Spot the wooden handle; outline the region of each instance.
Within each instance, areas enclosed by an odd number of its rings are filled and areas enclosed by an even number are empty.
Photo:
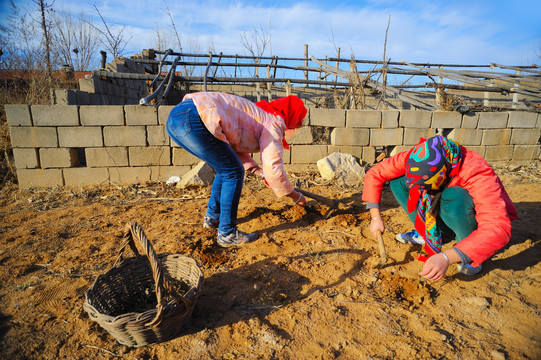
[[[338,201],[334,199],[332,199],[316,194],[312,193],[308,191],[297,188],[295,188],[295,190],[305,196],[313,199],[323,204],[332,208],[338,208]]]
[[[380,265],[385,265],[387,262],[388,258],[385,250],[385,246],[383,241],[382,234],[379,230],[377,233],[377,238],[380,255]]]

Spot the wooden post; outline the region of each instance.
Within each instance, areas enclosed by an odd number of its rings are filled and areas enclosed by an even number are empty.
[[[517,79],[514,84],[514,90],[515,90],[513,94],[512,108],[515,109],[517,109],[518,105],[519,97],[518,99],[519,94],[515,91],[520,87],[519,80]],[[520,75],[522,73],[518,70],[516,70],[516,75]]]
[[[269,82],[266,83],[267,93],[267,98],[270,103],[272,101],[271,84],[271,83]],[[267,79],[271,80],[270,79],[270,66],[267,66]]]
[[[304,47],[304,57],[305,59],[304,64],[307,68],[308,66],[308,44],[305,44]],[[306,70],[304,71],[305,79],[306,80],[308,80],[308,71]],[[305,87],[308,87],[308,83],[307,84],[306,82]]]
[[[256,93],[257,101],[259,102],[261,99],[261,94],[260,83],[258,82],[256,82]],[[255,77],[258,78],[259,76],[259,67],[257,66],[255,66]],[[254,63],[257,65],[259,63],[259,59],[257,57],[254,61]]]
[[[339,68],[340,64],[339,60],[340,58],[340,48],[337,49],[337,53],[336,57],[337,55],[336,67]],[[335,84],[337,81],[338,77],[339,76],[335,75],[334,80]],[[334,85],[334,88],[336,88],[336,85]]]

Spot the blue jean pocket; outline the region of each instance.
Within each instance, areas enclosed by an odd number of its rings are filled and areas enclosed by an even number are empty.
[[[167,122],[167,130],[170,135],[173,139],[177,138],[184,137],[191,132],[190,116],[192,109],[188,107],[183,106],[178,108],[172,110],[172,111]]]

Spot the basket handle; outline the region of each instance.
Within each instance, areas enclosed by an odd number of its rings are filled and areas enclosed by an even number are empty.
[[[171,284],[169,278],[162,268],[162,266],[152,245],[148,240],[141,226],[132,220],[125,225],[124,234],[124,241],[119,253],[117,260],[117,262],[122,258],[122,254],[128,244],[136,256],[139,255],[135,243],[135,239],[139,242],[143,248],[146,255],[150,263],[155,284],[155,289],[157,300],[157,310],[156,317],[150,322],[144,325],[151,326],[156,326],[160,324],[162,320],[164,306],[163,301],[163,294],[164,290],[171,294],[175,298],[177,302],[182,301],[187,309],[191,306],[190,301],[185,300]]]

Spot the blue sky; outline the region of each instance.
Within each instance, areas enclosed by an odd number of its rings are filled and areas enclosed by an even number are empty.
[[[541,64],[541,1],[463,0],[454,1],[404,0],[329,1],[317,0],[306,1],[288,0],[240,0],[236,1],[214,0],[168,0],[167,4],[183,41],[184,51],[194,50],[206,54],[211,45],[216,53],[235,54],[247,54],[241,43],[241,34],[261,28],[270,33],[273,54],[282,57],[303,57],[305,44],[309,44],[309,54],[318,57],[334,57],[339,46],[344,57],[352,55],[357,59],[380,60],[383,54],[386,27],[390,15],[386,54],[394,61],[466,64],[488,64],[493,62],[508,65]],[[128,56],[154,46],[154,33],[157,27],[168,29],[171,24],[163,0],[150,1],[136,0],[56,0],[53,5],[57,9],[63,8],[76,13],[82,12],[98,21],[91,4],[96,4],[109,24],[123,25],[132,36],[127,49]],[[4,22],[7,0],[0,0],[0,22]],[[32,0],[14,0],[18,4],[32,4]]]

